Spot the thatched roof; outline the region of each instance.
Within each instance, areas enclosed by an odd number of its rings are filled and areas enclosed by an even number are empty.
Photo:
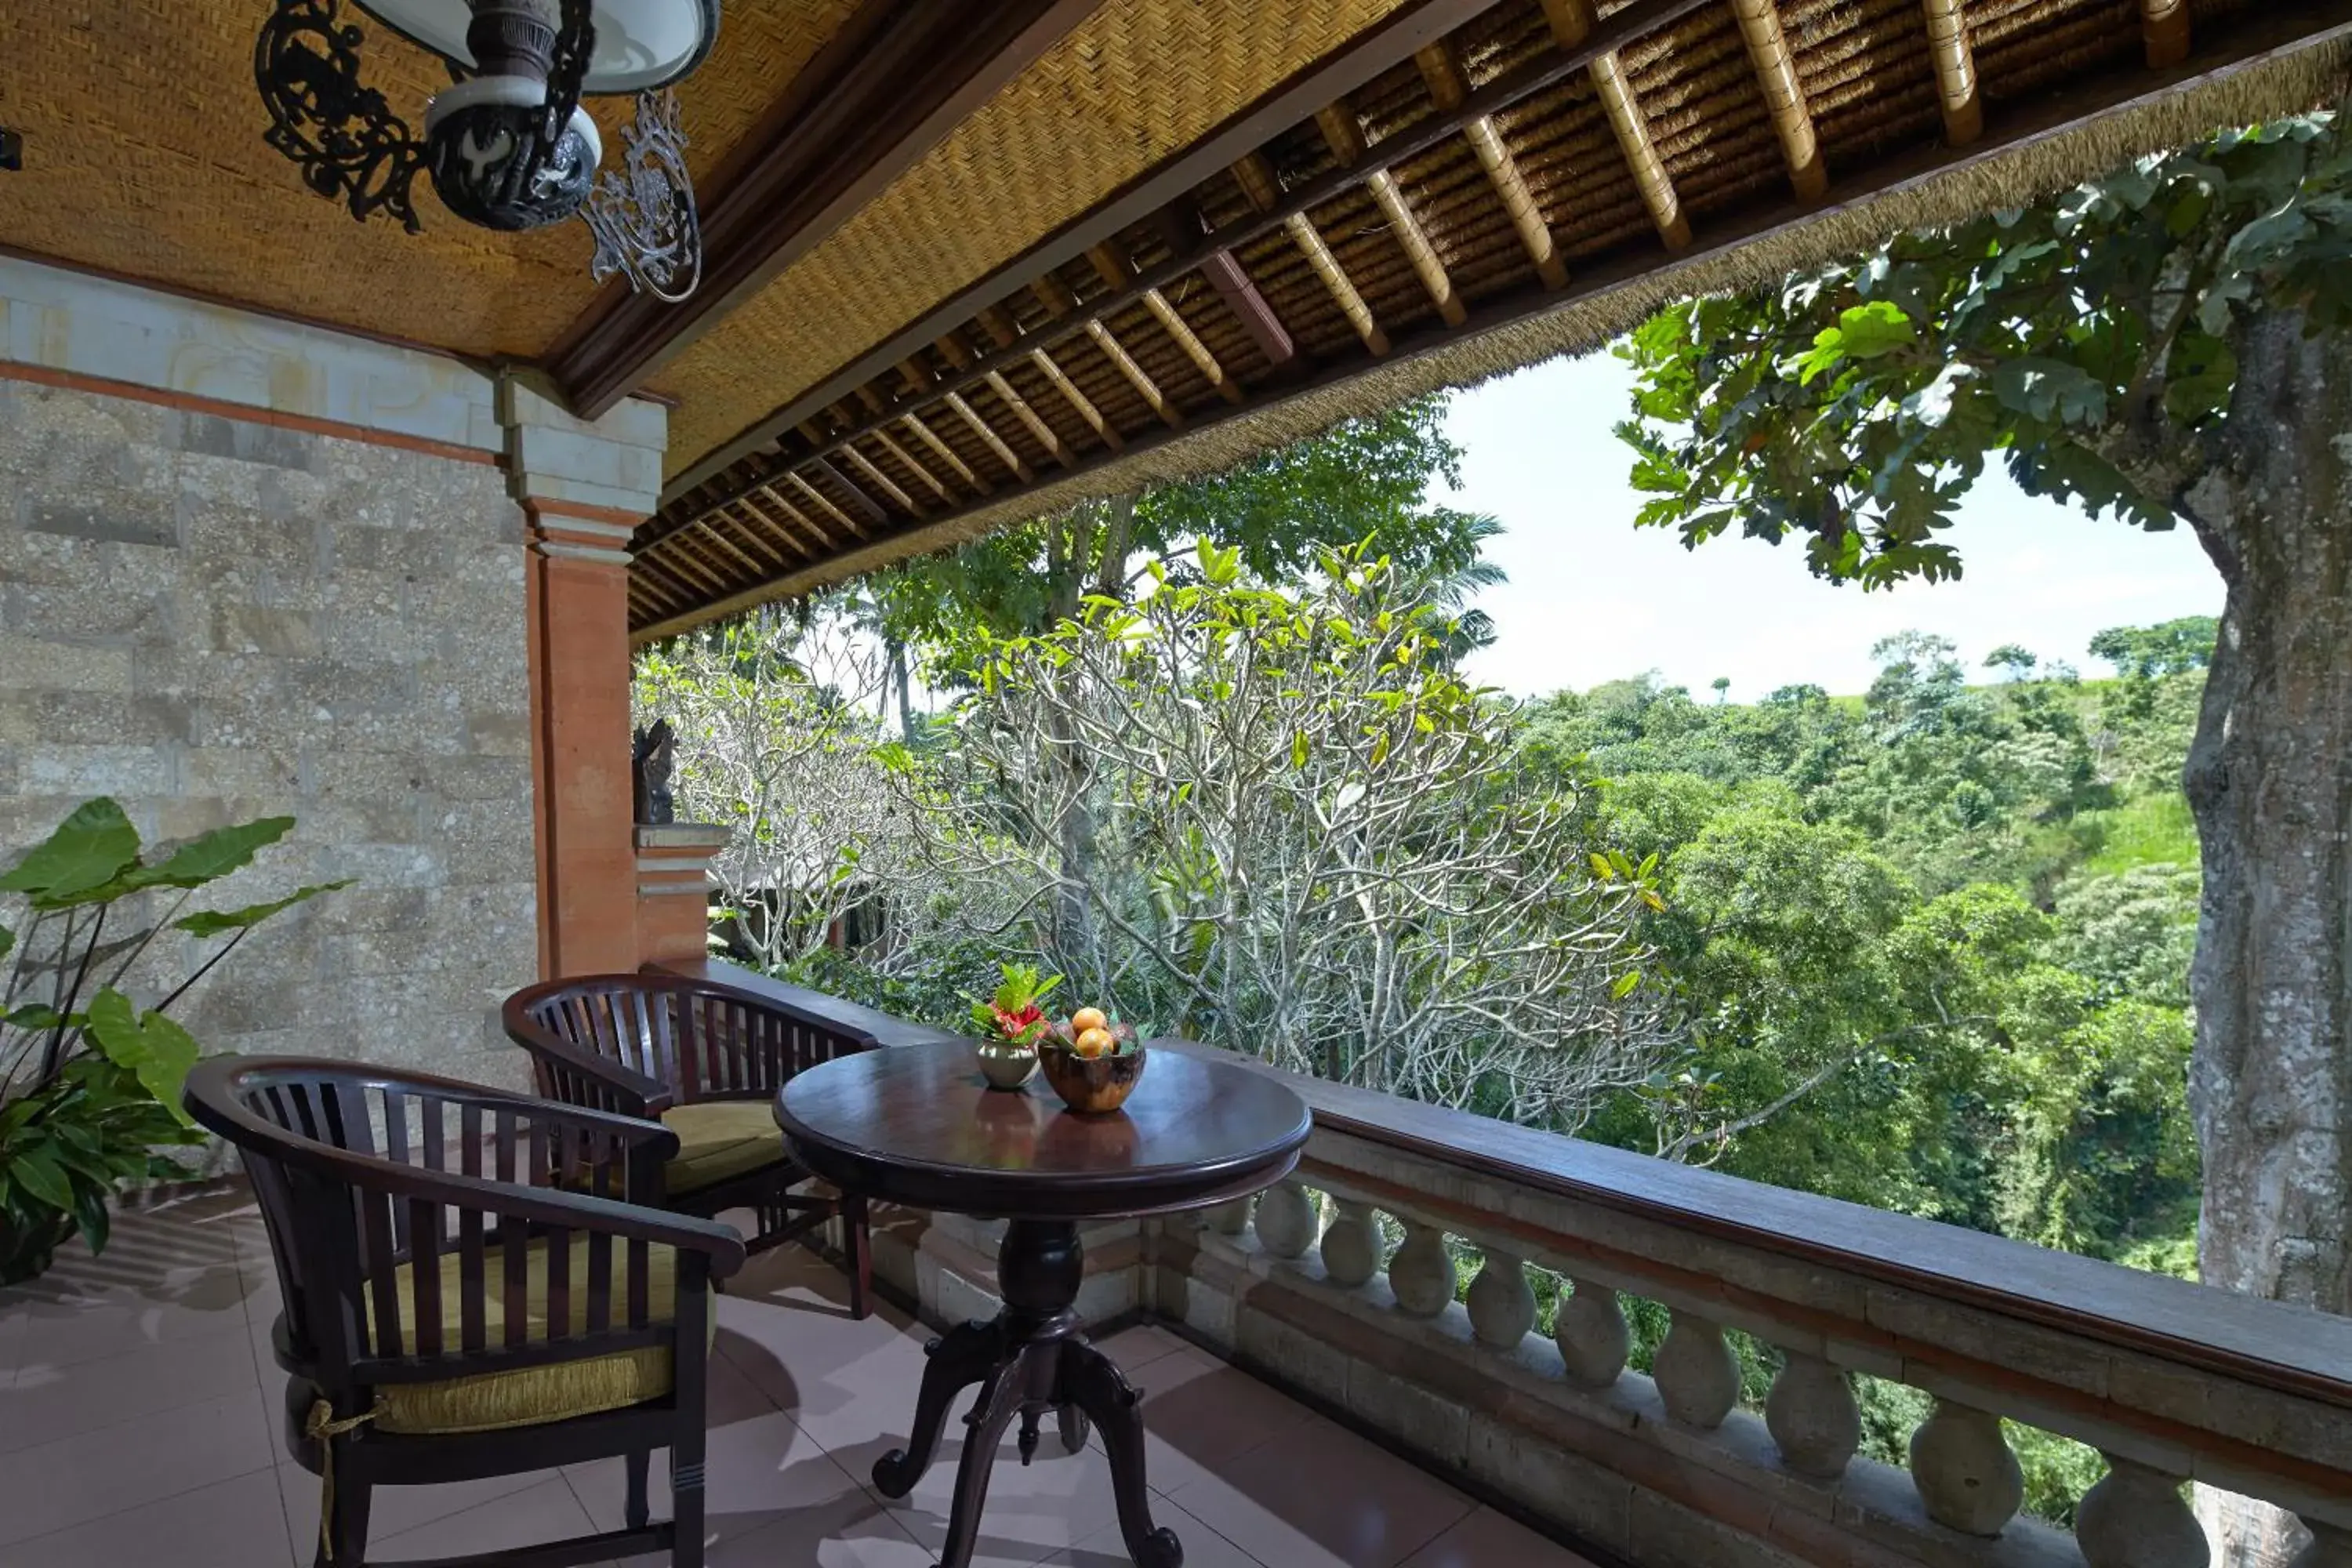
[[[26,168],[0,175],[0,247],[493,362],[537,363],[557,393],[591,413],[634,389],[671,398],[669,491],[633,542],[632,628],[646,637],[950,543],[1079,499],[1215,468],[1348,416],[1605,341],[1668,297],[1759,281],[1915,225],[2021,201],[2148,149],[2331,97],[2346,68],[2352,0],[991,0],[985,7],[866,0],[732,0],[716,52],[680,90],[711,250],[709,282],[683,308],[590,283],[583,226],[503,236],[461,225],[421,196],[425,233],[353,222],[263,143],[251,59],[262,7],[224,0],[106,7],[63,0],[11,17],[0,124],[26,136]],[[412,116],[440,81],[436,63],[370,24],[366,79]]]
[[[2352,30],[2346,6],[2221,0],[1639,0],[1596,16],[1584,0],[1502,0],[1433,41],[1391,40],[1389,59],[1328,97],[1297,80],[991,269],[983,265],[1054,204],[1001,221],[981,202],[947,202],[933,257],[913,214],[892,217],[891,244],[829,244],[677,364],[682,475],[636,542],[631,614],[639,637],[660,636],[761,600],[797,594],[1087,498],[1214,469],[1345,417],[1607,341],[1669,298],[1751,284],[1853,250],[1891,231],[2014,204],[2217,128],[2320,103],[2340,89]],[[768,405],[713,447],[711,419]]]

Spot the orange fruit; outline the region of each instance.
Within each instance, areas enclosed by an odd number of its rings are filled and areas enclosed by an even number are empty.
[[[1079,1009],[1070,1020],[1075,1034],[1083,1035],[1088,1031],[1107,1028],[1108,1019],[1104,1011],[1092,1005]]]
[[[1074,1044],[1077,1054],[1088,1058],[1098,1057],[1113,1049],[1116,1043],[1114,1037],[1108,1029],[1100,1026],[1093,1026],[1081,1031]]]

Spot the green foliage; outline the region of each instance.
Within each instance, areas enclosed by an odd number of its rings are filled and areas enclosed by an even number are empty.
[[[1430,503],[1430,484],[1457,479],[1460,452],[1444,434],[1444,398],[1433,395],[1275,449],[1219,476],[1144,491],[1126,509],[1102,502],[988,536],[952,552],[876,574],[862,584],[884,634],[906,644],[953,642],[976,626],[1001,637],[1042,634],[1077,613],[1087,593],[1126,600],[1146,582],[1141,567],[1155,564],[1167,581],[1197,581],[1196,542],[1213,538],[1231,547],[1233,565],[1260,584],[1297,582],[1312,574],[1324,552],[1366,543],[1406,571],[1473,586],[1496,575],[1479,562],[1480,544],[1496,531],[1493,521]]]
[[[2121,676],[2145,681],[2205,668],[2210,665],[2218,637],[2219,622],[2213,616],[2188,616],[2146,627],[2111,627],[2098,633],[2090,640],[2089,652],[2114,664]]]
[[[1678,530],[1690,545],[1733,530],[1772,542],[1798,535],[1816,574],[1873,585],[1958,575],[1961,559],[1942,534],[1989,458],[2000,458],[2023,488],[2163,530],[2203,460],[2197,433],[2226,421],[2245,325],[2269,310],[2298,310],[2311,331],[2339,330],[2352,318],[2352,154],[2336,117],[2316,114],[2221,135],[2039,203],[1894,239],[1858,261],[1791,277],[1777,289],[1688,301],[1659,312],[1619,348],[1638,372],[1634,415],[1619,431],[1635,451],[1634,484],[1650,496],[1639,521]]]
[[[242,868],[293,827],[291,817],[261,819],[202,834],[159,860],[144,859],[138,834],[118,804],[103,797],[85,803],[0,878],[0,890],[21,895],[33,918],[23,935],[0,927],[0,952],[16,960],[0,1003],[0,1285],[31,1278],[46,1268],[56,1247],[79,1232],[98,1251],[108,1238],[107,1201],[122,1183],[176,1175],[179,1168],[154,1150],[200,1141],[180,1107],[182,1086],[200,1047],[164,1010],[262,921],[331,889],[309,886],[283,898],[230,911],[181,912],[192,892]],[[124,988],[159,933],[168,928],[196,939],[230,936],[155,1007],[141,1009]],[[150,905],[175,893],[160,913]]]

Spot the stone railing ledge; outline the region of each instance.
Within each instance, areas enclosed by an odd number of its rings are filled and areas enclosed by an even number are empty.
[[[749,969],[717,958],[679,958],[653,965],[662,972],[735,988],[862,1035],[885,1047],[933,1044],[962,1039],[962,1036],[906,1020],[811,989],[778,981]]]

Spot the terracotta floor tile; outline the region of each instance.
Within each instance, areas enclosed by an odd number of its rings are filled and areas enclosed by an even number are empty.
[[[258,1389],[248,1388],[240,1394],[146,1415],[127,1423],[16,1450],[0,1462],[0,1545],[25,1541],[274,1467],[273,1435]]]
[[[1471,1500],[1430,1475],[1321,1417],[1314,1417],[1276,1442],[1255,1447],[1174,1492],[1174,1500],[1262,1563],[1286,1568],[1395,1568],[1472,1512]]]
[[[1140,1368],[1189,1347],[1186,1342],[1167,1329],[1155,1324],[1143,1324],[1125,1330],[1095,1342],[1132,1379]]]
[[[1406,1561],[1402,1568],[1592,1568],[1588,1560],[1527,1529],[1493,1510],[1481,1507]]]
[[[28,1348],[19,1360],[13,1384],[0,1394],[0,1455],[257,1388],[257,1373],[249,1347],[249,1329],[239,1313],[208,1334],[152,1344],[128,1344],[117,1353],[56,1365]],[[38,1341],[37,1322],[26,1331],[28,1342]]]
[[[452,1556],[497,1551],[598,1533],[589,1515],[561,1475],[550,1475],[526,1489],[395,1534],[372,1530],[368,1556],[391,1560]]]
[[[1154,1500],[1154,1523],[1175,1531],[1182,1549],[1185,1568],[1261,1568],[1256,1561],[1197,1518],[1165,1498]],[[1045,1568],[1131,1568],[1132,1559],[1128,1555],[1120,1531],[1116,1524],[1047,1560]]]
[[[1022,1467],[1011,1436],[1000,1446],[981,1518],[975,1563],[1030,1565],[1097,1535],[1116,1523],[1116,1510],[1107,1458],[1090,1446],[1074,1456],[1063,1452],[1049,1426],[1033,1464]],[[906,1498],[887,1503],[895,1520],[928,1549],[937,1552],[944,1544],[961,1450],[960,1422],[955,1422],[930,1469]]]
[[[377,1487],[371,1501],[371,1538],[377,1542],[562,1478],[560,1471],[547,1469],[437,1486]],[[289,1460],[281,1459],[274,1472],[280,1496],[286,1532],[303,1561],[308,1562],[317,1537],[321,1490],[320,1479]]]
[[[0,1568],[121,1568],[125,1564],[153,1564],[173,1568],[283,1568],[294,1562],[279,1511],[276,1478],[267,1471],[257,1471],[0,1549]]]
[[[1310,1412],[1259,1381],[1188,1344],[1130,1373],[1130,1381],[1144,1391],[1148,1479],[1156,1489],[1171,1494],[1209,1476],[1221,1465],[1259,1446],[1285,1436],[1312,1418]]]

